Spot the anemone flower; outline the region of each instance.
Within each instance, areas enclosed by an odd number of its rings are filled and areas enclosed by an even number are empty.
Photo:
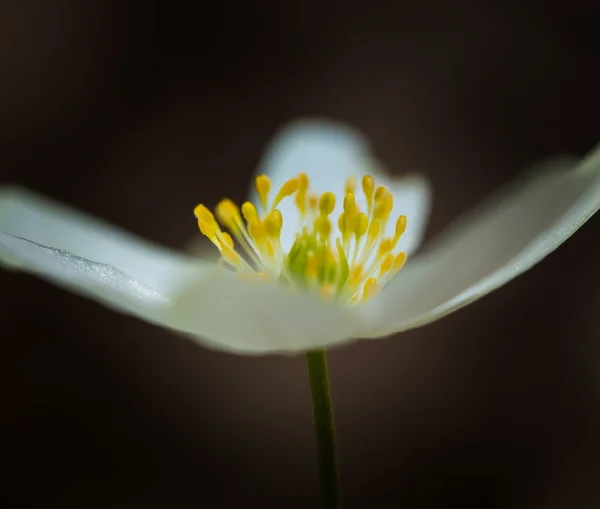
[[[221,254],[218,262],[164,249],[34,193],[14,187],[0,188],[0,262],[8,268],[30,272],[118,310],[182,333],[207,346],[247,354],[308,352],[321,464],[324,504],[333,507],[338,503],[334,448],[324,349],[359,338],[380,338],[432,322],[474,301],[515,278],[551,253],[600,208],[600,148],[581,160],[564,156],[544,162],[456,223],[418,255],[412,257],[423,236],[430,206],[430,191],[426,179],[414,174],[397,180],[386,175],[361,136],[348,127],[332,123],[304,121],[284,129],[267,150],[259,168],[250,200],[239,207],[229,199],[221,200],[213,211],[201,204],[193,209],[199,228]]]

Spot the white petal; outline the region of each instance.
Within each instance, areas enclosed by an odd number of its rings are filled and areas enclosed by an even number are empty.
[[[410,253],[416,249],[422,237],[427,222],[430,195],[426,180],[416,176],[393,180],[382,170],[382,166],[371,156],[368,142],[359,132],[344,124],[328,121],[312,121],[306,120],[292,123],[277,134],[267,148],[256,173],[268,175],[272,182],[272,198],[284,182],[302,172],[308,175],[310,182],[310,191],[319,194],[330,190],[339,198],[332,216],[336,222],[342,210],[342,200],[345,182],[350,177],[356,177],[359,187],[361,178],[366,174],[374,175],[377,185],[386,185],[395,196],[394,218],[403,213],[408,219],[408,225],[400,247]],[[300,223],[300,217],[292,199],[286,199],[278,206],[284,219],[284,227],[282,233],[282,246],[287,250],[292,244]],[[366,202],[361,192],[357,192],[357,204],[366,211]],[[251,200],[257,204],[256,192],[252,188]],[[388,233],[393,232],[394,221],[390,221]]]
[[[487,294],[527,270],[557,248],[600,208],[600,147],[580,163],[564,158],[540,165],[533,173],[475,210],[449,230],[423,254],[410,261],[399,275],[379,296],[360,308],[364,323],[363,337],[377,337],[419,326],[439,318]]]
[[[173,276],[182,261],[182,257],[174,252],[139,238],[116,227],[28,190],[15,187],[0,188],[0,231],[19,237],[27,239],[39,244],[68,252],[77,256],[115,267],[129,276],[146,284],[153,288],[161,288],[171,283]]]
[[[243,280],[238,274],[222,273],[198,281],[190,280],[187,288],[174,302],[172,320],[178,327],[210,339],[219,348],[242,353],[297,353],[313,348],[320,348],[336,344],[357,336],[360,326],[359,318],[352,307],[331,305],[311,294],[293,291],[273,282]]]
[[[58,285],[88,297],[94,298],[119,311],[135,315],[152,322],[160,322],[160,316],[169,303],[167,296],[143,284],[109,265],[94,262],[67,252],[41,245],[31,241],[0,232],[0,251],[3,261],[12,267],[31,272]]]
[[[274,283],[249,281],[219,269],[212,263],[205,263],[155,246],[65,206],[23,190],[3,189],[0,193],[0,226],[9,232],[0,232],[0,263],[11,268],[30,272],[79,294],[89,297],[117,310],[184,333],[202,344],[229,351],[242,353],[297,352],[308,348],[325,346],[354,337],[359,329],[359,319],[351,309],[329,305],[312,295],[294,293]]]
[[[410,256],[420,246],[427,227],[431,205],[431,189],[427,180],[419,175],[410,175],[405,177],[391,179],[388,186],[394,197],[394,206],[393,211],[385,231],[385,237],[393,237],[395,229],[395,221],[399,215],[404,215],[408,218],[406,229],[397,245],[396,250],[405,252]]]

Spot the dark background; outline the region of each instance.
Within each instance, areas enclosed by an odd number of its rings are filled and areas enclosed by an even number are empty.
[[[540,3],[501,9],[476,1],[448,2],[445,7],[424,1],[380,3],[305,0],[194,4],[153,1],[8,0],[0,3],[0,182],[18,182],[174,248],[181,248],[197,235],[191,209],[201,200],[212,206],[224,193],[240,201],[266,141],[283,123],[302,115],[330,116],[352,123],[371,138],[378,154],[396,174],[419,169],[432,179],[436,199],[427,238],[533,161],[556,152],[586,153],[599,139],[600,99],[598,9],[573,0],[563,9]],[[188,340],[68,294],[30,276],[2,271],[0,275],[2,350],[0,361],[2,415],[3,507],[117,508],[216,507],[308,508],[317,506],[317,483],[310,401],[303,358],[240,357],[207,350]],[[388,507],[567,508],[596,508],[600,498],[600,328],[599,217],[594,218],[550,258],[500,291],[430,326],[382,341],[360,342],[330,353],[330,371],[337,423],[346,508]]]

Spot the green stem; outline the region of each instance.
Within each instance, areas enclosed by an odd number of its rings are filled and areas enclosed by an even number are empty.
[[[331,399],[328,379],[326,355],[324,350],[317,350],[306,353],[310,382],[316,433],[321,493],[322,509],[339,509],[341,506],[339,476],[335,444],[335,435]]]

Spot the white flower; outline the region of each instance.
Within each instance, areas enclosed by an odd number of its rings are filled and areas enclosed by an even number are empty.
[[[20,188],[0,187],[0,262],[8,268],[28,271],[119,310],[188,335],[206,346],[243,353],[291,353],[336,345],[355,338],[378,338],[429,323],[491,292],[533,266],[560,245],[600,208],[600,148],[581,160],[559,157],[542,165],[456,223],[420,254],[411,258],[424,233],[429,207],[429,187],[420,176],[391,180],[378,169],[363,138],[347,127],[325,122],[302,122],[285,129],[267,152],[258,172],[258,195],[254,192],[254,207],[245,204],[240,211],[250,223],[238,219],[238,208],[227,200],[217,207],[217,217],[228,227],[237,245],[203,205],[195,209],[200,227],[221,250],[223,263],[217,264],[158,247],[104,223]]]

